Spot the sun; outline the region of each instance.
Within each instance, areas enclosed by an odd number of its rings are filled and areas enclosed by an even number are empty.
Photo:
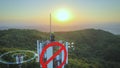
[[[70,19],[70,15],[69,11],[68,11],[64,9],[59,9],[61,10],[58,10],[56,14],[56,18],[60,21],[66,21]]]

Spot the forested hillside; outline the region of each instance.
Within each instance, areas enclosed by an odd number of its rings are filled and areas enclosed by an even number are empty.
[[[120,68],[120,35],[115,35],[109,32],[103,30],[93,29],[88,29],[84,30],[75,31],[67,32],[55,32],[56,40],[64,40],[70,42],[74,42],[74,45],[73,45],[75,49],[69,49],[69,64],[64,68]],[[0,30],[0,55],[4,53],[5,52],[18,49],[27,50],[31,50],[36,51],[36,40],[45,40],[49,39],[49,33],[41,32],[35,30],[19,29],[11,29],[7,30]],[[39,68],[39,64],[34,61],[30,62],[32,63],[25,63],[22,68]],[[6,68],[4,64],[0,63],[0,68]],[[13,65],[12,64],[11,68],[18,68]]]

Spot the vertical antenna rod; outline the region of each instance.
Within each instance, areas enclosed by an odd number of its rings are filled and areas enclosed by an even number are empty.
[[[52,17],[50,12],[50,41],[55,41],[55,37],[53,33],[52,32]]]
[[[51,12],[50,15],[50,35],[52,30],[51,29]]]

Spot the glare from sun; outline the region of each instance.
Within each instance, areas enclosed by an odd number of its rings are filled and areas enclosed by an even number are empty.
[[[66,9],[62,9],[58,11],[56,15],[58,20],[62,21],[66,21],[67,20],[70,18],[70,14],[69,11],[65,10]]]

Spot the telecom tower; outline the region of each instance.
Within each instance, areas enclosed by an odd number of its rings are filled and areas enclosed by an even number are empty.
[[[42,50],[45,46],[46,45],[52,42],[55,42],[55,37],[53,33],[51,31],[52,31],[51,26],[52,21],[51,23],[52,19],[51,16],[51,12],[50,14],[50,40],[44,41],[37,40],[37,51],[38,57],[37,62],[41,62],[38,60],[40,59],[40,55],[42,51]],[[57,55],[55,59],[51,61],[50,62],[49,64],[48,62],[47,68],[56,68],[56,66],[58,66],[63,62],[64,58],[64,51],[63,51],[58,55]],[[53,52],[55,48],[56,47],[52,47],[48,48],[45,54],[44,55],[43,61],[44,59],[45,61],[48,60],[52,55],[53,57],[53,53],[55,52]],[[59,41],[58,42],[64,45],[68,53],[68,48],[69,43],[67,42],[65,42],[61,40]],[[68,64],[68,55],[67,53],[67,57],[66,64]],[[43,66],[39,67],[42,68],[42,67]],[[64,66],[61,67],[64,68]],[[55,63],[57,64],[54,64]]]

